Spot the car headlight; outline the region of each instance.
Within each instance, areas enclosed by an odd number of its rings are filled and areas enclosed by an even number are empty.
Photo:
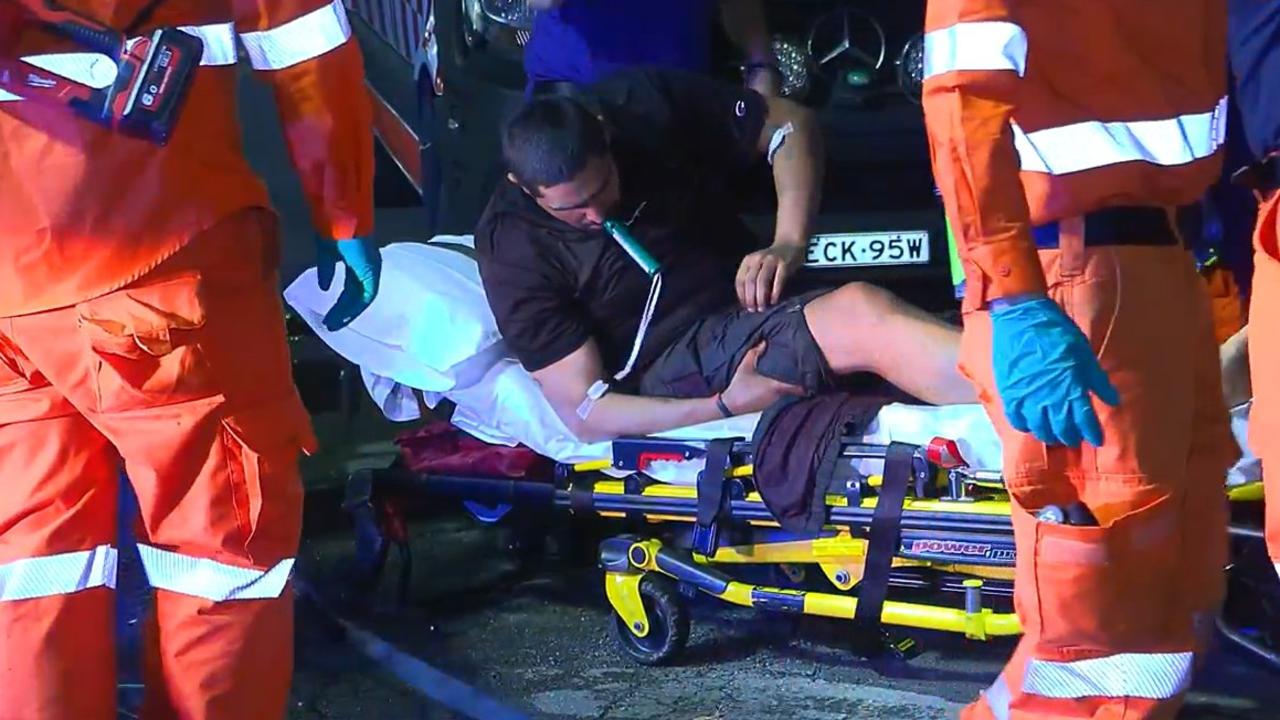
[[[898,83],[904,94],[910,99],[916,102],[921,102],[924,68],[924,38],[923,34],[918,33],[905,44],[897,61],[898,69]]]
[[[784,97],[801,100],[808,94],[810,86],[809,57],[802,45],[797,41],[781,36],[774,36],[772,43],[772,48],[775,59],[783,77],[781,92]]]
[[[528,31],[532,30],[533,12],[529,7],[527,0],[481,0],[480,4],[483,11],[489,18],[496,22],[518,30]]]
[[[519,58],[531,35],[532,13],[525,0],[461,0],[463,19],[463,34],[467,47],[472,50],[483,50],[508,56],[513,59]]]

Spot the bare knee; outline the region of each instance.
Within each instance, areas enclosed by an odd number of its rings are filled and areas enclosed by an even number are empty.
[[[864,282],[854,282],[841,286],[822,299],[830,298],[830,311],[847,327],[869,326],[882,323],[891,316],[897,313],[901,303],[895,295],[880,287]]]
[[[867,283],[856,282],[847,284],[812,301],[805,309],[806,320],[816,342],[833,370],[840,374],[864,370],[874,370],[881,342],[867,342],[870,333],[879,333],[897,312],[898,299],[891,292]]]

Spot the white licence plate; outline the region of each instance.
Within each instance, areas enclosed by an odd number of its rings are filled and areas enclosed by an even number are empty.
[[[926,264],[930,261],[928,231],[886,232],[824,234],[812,237],[807,251],[806,267],[845,267]]]

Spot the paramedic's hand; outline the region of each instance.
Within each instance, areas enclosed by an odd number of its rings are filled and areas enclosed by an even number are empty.
[[[738,297],[744,308],[752,312],[762,311],[780,301],[786,282],[793,273],[803,265],[807,246],[800,244],[776,242],[771,246],[747,255],[740,265],[735,281]]]
[[[1038,296],[1012,301],[992,300],[993,365],[995,386],[1003,402],[1007,419],[1015,430],[1031,434],[1045,444],[1076,447],[1084,440],[1095,446],[1102,446],[1103,434],[1091,400],[1091,395],[1110,406],[1118,405],[1119,396],[1100,364],[1086,336],[1058,305],[1046,297]]]
[[[766,342],[762,341],[745,354],[728,386],[721,395],[722,401],[729,410],[736,415],[742,415],[763,411],[785,396],[804,396],[803,388],[771,379],[759,374],[757,367],[759,358],[766,348]]]
[[[338,262],[342,262],[346,272],[343,288],[336,303],[324,317],[323,324],[329,331],[337,331],[347,326],[366,309],[370,306],[378,292],[381,272],[381,256],[372,238],[358,238],[336,241],[316,236],[318,281],[322,290],[328,290],[332,283]]]

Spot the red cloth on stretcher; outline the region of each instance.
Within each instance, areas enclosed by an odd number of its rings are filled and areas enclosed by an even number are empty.
[[[401,435],[396,440],[402,458],[407,467],[415,472],[432,474],[529,479],[551,478],[554,468],[554,462],[523,446],[509,447],[485,443],[469,435],[445,421],[437,421]]]

